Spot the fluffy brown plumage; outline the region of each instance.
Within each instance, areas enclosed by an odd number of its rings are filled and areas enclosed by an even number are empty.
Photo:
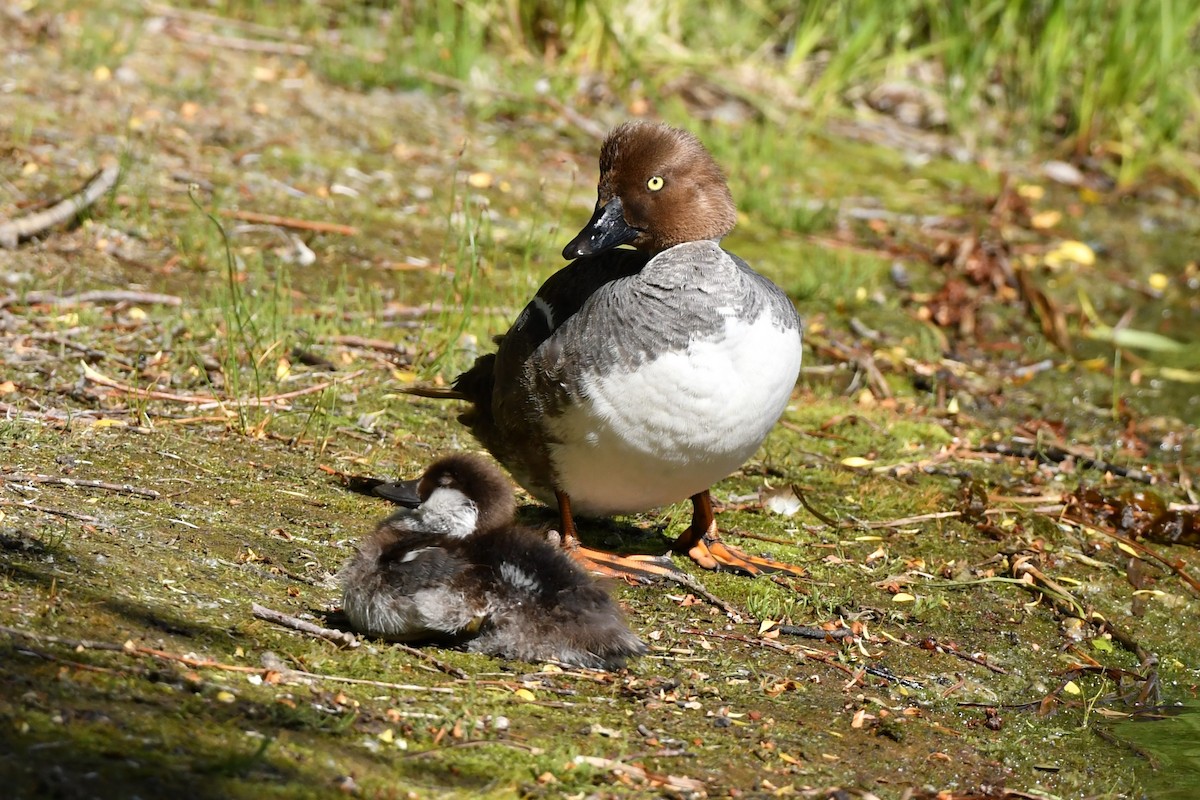
[[[492,464],[476,456],[454,455],[435,462],[416,484],[422,504],[414,510],[403,509],[385,520],[363,542],[340,574],[345,613],[356,631],[397,641],[433,640],[460,644],[469,650],[506,658],[533,661],[551,660],[596,669],[614,669],[646,650],[642,642],[629,630],[617,604],[572,559],[538,533],[514,524],[512,488]]]

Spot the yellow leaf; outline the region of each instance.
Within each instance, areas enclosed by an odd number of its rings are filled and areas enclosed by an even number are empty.
[[[1023,184],[1017,187],[1017,194],[1025,199],[1035,201],[1042,199],[1045,193],[1044,187],[1033,184]]]
[[[1169,278],[1165,274],[1156,272],[1151,274],[1148,278],[1148,282],[1151,288],[1157,291],[1163,291],[1168,288],[1170,282]]]
[[[853,456],[842,459],[841,464],[844,466],[851,468],[866,468],[874,465],[875,461],[857,456]]]
[[[1124,542],[1117,541],[1118,548],[1130,556],[1141,559],[1140,554],[1132,547]]]
[[[1068,681],[1063,688],[1064,692],[1071,695],[1077,696],[1081,694],[1081,690],[1077,684],[1073,681]]]
[[[1053,269],[1061,268],[1068,263],[1073,263],[1083,266],[1092,266],[1095,262],[1095,253],[1087,244],[1073,240],[1066,240],[1045,255],[1044,260],[1045,264]]]
[[[127,423],[125,421],[114,419],[101,419],[94,422],[91,427],[94,428],[122,427],[127,427]]]
[[[777,622],[767,619],[761,620],[760,626],[758,632],[760,636],[765,633],[772,628],[776,626]]]
[[[223,690],[217,693],[216,698],[219,702],[230,704],[236,701],[236,697],[233,693]]]
[[[1194,371],[1176,368],[1164,367],[1157,372],[1161,377],[1170,380],[1188,383],[1200,383],[1200,371]]]
[[[147,316],[146,312],[142,309],[138,307],[132,307],[126,312],[128,317],[132,320],[140,322],[145,320]]]
[[[1055,210],[1048,210],[1034,214],[1031,218],[1031,226],[1036,229],[1043,230],[1052,228],[1058,225],[1062,219],[1062,212]]]
[[[290,373],[290,362],[285,358],[280,358],[277,363],[275,374],[276,381],[283,381]]]
[[[494,182],[494,176],[486,172],[476,172],[468,176],[468,183],[471,187],[479,189],[486,189],[491,187]]]
[[[383,731],[377,735],[377,738],[384,743],[392,743],[394,740],[394,735],[393,730],[389,728]]]
[[[93,77],[97,82],[105,82],[111,79],[112,75],[111,69],[107,66],[101,65],[94,70]]]
[[[914,602],[916,598],[914,595],[907,593],[898,593],[892,596],[893,602],[899,603],[910,602]]]
[[[536,700],[536,697],[534,693],[528,689],[524,688],[519,688],[513,694],[519,699],[526,702],[532,702]]]

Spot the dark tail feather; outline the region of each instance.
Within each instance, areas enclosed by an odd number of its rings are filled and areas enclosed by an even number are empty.
[[[470,398],[465,394],[453,388],[426,386],[412,386],[410,387],[404,387],[399,390],[402,393],[422,397],[438,399],[469,400]]]
[[[482,407],[490,407],[494,381],[495,353],[489,353],[477,358],[472,367],[465,372],[457,376],[450,387],[439,387],[424,385],[406,387],[399,390],[403,393],[427,398],[440,399],[466,400]]]

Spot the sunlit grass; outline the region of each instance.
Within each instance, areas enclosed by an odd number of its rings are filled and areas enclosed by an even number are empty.
[[[848,96],[887,79],[921,84],[945,100],[950,128],[974,140],[1006,144],[1034,141],[1069,154],[1101,156],[1123,183],[1131,182],[1151,166],[1169,166],[1195,181],[1195,165],[1174,155],[1200,131],[1200,47],[1200,5],[1174,0],[1127,4],[1116,0],[1069,0],[944,3],[922,0],[815,3],[649,0],[633,8],[613,0],[557,4],[463,3],[441,0],[389,9],[342,2],[287,8],[267,3],[217,3],[220,12],[285,26],[317,41],[312,63],[331,81],[357,87],[446,86],[445,78],[478,88],[482,105],[512,105],[512,99],[487,88],[523,86],[538,78],[569,102],[579,79],[602,79],[627,104],[637,97],[655,98],[661,114],[686,116],[678,99],[681,86],[700,85],[749,105],[751,114],[786,141],[798,120],[839,111]],[[762,144],[747,136],[742,161],[762,154]]]

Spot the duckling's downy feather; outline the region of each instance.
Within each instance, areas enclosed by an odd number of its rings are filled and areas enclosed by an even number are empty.
[[[617,604],[571,558],[536,532],[514,525],[512,490],[494,466],[476,456],[452,456],[434,463],[420,480],[421,507],[396,512],[365,538],[340,575],[345,613],[355,631],[397,641],[439,640],[465,643],[466,649],[507,658],[531,661],[551,660],[596,669],[615,669],[646,648],[629,630]]]

